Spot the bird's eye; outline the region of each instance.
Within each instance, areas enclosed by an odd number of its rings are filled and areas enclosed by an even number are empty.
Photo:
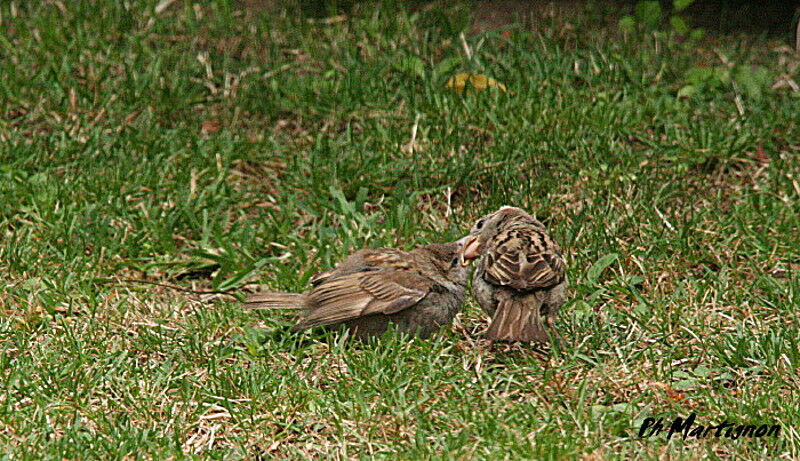
[[[483,226],[484,225],[484,221],[485,220],[481,219],[475,224],[476,229],[480,230]]]
[[[459,264],[459,259],[457,256],[453,258],[451,262],[451,265],[454,266],[458,264]]]

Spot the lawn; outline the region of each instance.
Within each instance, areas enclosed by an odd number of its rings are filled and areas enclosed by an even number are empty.
[[[473,25],[477,4],[424,1],[411,8],[360,2],[351,8],[325,11],[269,7],[269,2],[177,1],[162,9],[151,1],[25,1],[0,2],[0,447],[13,459],[212,457],[216,458],[456,458],[463,459],[800,457],[800,56],[787,47],[788,37],[675,33],[668,24],[618,23],[622,12],[591,2],[566,16],[545,14],[486,31]],[[564,340],[550,350],[523,344],[489,346],[482,338],[488,320],[471,300],[449,330],[429,340],[387,337],[362,345],[335,331],[291,332],[292,319],[283,312],[248,311],[240,304],[244,293],[258,289],[301,291],[311,276],[361,247],[412,247],[461,237],[476,218],[507,203],[527,208],[544,221],[566,252],[571,291],[557,326]],[[778,437],[639,437],[644,418],[684,419],[694,412],[700,425],[723,423],[781,425]],[[460,71],[490,76],[507,87],[456,94],[445,82]]]

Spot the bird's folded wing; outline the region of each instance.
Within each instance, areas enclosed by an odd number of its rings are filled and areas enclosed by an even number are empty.
[[[377,249],[363,250],[362,257],[365,263],[372,268],[377,268],[389,270],[396,274],[394,271],[407,270],[411,270],[413,267],[409,253],[404,251],[386,248],[379,248]]]
[[[306,328],[319,325],[335,324],[366,315],[377,314],[393,314],[414,305],[427,295],[433,283],[428,279],[409,271],[385,271],[362,272],[329,279],[314,288],[309,294],[311,308],[297,326],[299,328]]]
[[[377,271],[382,269],[395,270],[409,270],[408,253],[400,250],[384,248],[379,248],[375,249],[363,249],[351,255],[334,268],[314,274],[309,281],[312,286],[316,287],[341,277],[348,276],[363,272]]]
[[[513,229],[500,232],[487,246],[483,260],[484,277],[488,282],[498,285],[511,287],[518,290],[530,290],[551,287],[563,281],[565,277],[565,262],[559,246],[546,233],[533,229]]]

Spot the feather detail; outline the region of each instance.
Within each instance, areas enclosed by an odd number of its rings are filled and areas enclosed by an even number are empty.
[[[524,302],[519,299],[511,299],[500,302],[486,334],[487,339],[499,341],[537,341],[547,343],[549,339],[541,321],[540,314],[541,302]]]
[[[335,278],[316,287],[309,293],[310,308],[296,328],[307,328],[315,326],[336,324],[359,317],[375,314],[393,314],[415,305],[427,295],[433,284],[428,279],[409,272],[393,271],[376,271],[359,273]]]
[[[489,241],[482,262],[486,281],[501,286],[507,286],[522,291],[552,287],[562,282],[565,277],[565,263],[560,248],[547,233],[528,223],[508,220],[499,231],[496,237]]]

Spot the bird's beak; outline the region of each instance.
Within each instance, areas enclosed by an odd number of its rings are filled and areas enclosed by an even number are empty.
[[[473,260],[480,257],[481,246],[478,240],[478,237],[470,235],[459,240],[462,249],[459,256],[462,266],[469,266]]]

